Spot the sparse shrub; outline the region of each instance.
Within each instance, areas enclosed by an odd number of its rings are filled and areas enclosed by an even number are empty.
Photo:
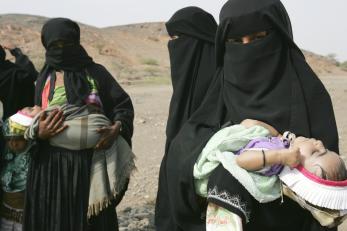
[[[340,63],[340,65],[339,65],[343,70],[347,71],[347,61]]]
[[[158,66],[159,64],[157,60],[152,58],[144,58],[146,59],[142,59],[142,64],[153,66]]]

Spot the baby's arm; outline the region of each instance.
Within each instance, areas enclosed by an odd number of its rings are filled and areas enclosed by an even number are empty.
[[[268,130],[270,132],[271,136],[273,136],[275,137],[280,135],[278,131],[272,126],[261,121],[250,119],[246,119],[241,122],[241,125],[245,126],[247,128],[254,126],[261,126]]]
[[[249,171],[256,171],[268,166],[277,165],[277,164],[284,165],[291,167],[297,166],[300,162],[300,153],[298,148],[289,148],[291,149],[268,150],[261,151],[257,150],[249,150],[245,151],[241,154],[236,157],[236,163],[242,168]]]

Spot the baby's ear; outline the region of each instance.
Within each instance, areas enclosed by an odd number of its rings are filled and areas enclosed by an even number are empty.
[[[313,166],[312,171],[313,174],[319,177],[324,179],[325,177],[321,167],[317,166]]]

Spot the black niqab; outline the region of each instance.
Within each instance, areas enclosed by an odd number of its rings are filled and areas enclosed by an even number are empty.
[[[166,148],[172,139],[177,133],[183,124],[200,105],[205,95],[216,69],[215,60],[215,56],[214,37],[217,29],[217,25],[212,15],[197,7],[186,7],[176,12],[166,24],[167,30],[170,36],[179,36],[179,38],[169,41],[168,46],[171,65],[171,75],[173,90],[173,94],[171,100],[166,133],[167,137]]]
[[[166,183],[166,155],[172,139],[176,136],[183,124],[185,123],[201,104],[211,83],[216,68],[214,39],[217,28],[217,25],[212,15],[197,7],[186,7],[176,12],[166,24],[167,29],[169,36],[178,36],[178,38],[171,40],[168,44],[171,66],[171,76],[173,89],[173,93],[170,104],[169,115],[167,123],[166,132],[167,140],[166,138],[165,152],[160,170],[158,193],[156,205],[156,224],[158,230],[167,230],[171,226],[170,213],[166,207],[168,189]]]
[[[183,127],[171,143],[166,160],[167,172],[167,182],[169,195],[166,206],[174,221],[171,230],[205,230],[205,219],[206,205],[195,193],[193,177],[193,167],[199,155],[209,138],[226,122],[234,124],[248,118],[262,120],[274,126],[281,132],[288,130],[298,134],[321,139],[327,148],[338,152],[338,139],[335,119],[330,97],[322,83],[307,64],[303,55],[292,40],[292,33],[289,18],[280,0],[231,0],[226,3],[220,14],[220,23],[216,37],[217,62],[218,68],[216,76],[201,107],[197,110]],[[267,205],[265,209],[257,210],[264,213],[263,217],[276,217],[276,221],[272,220],[270,227],[274,230],[290,230],[289,217],[302,215],[299,206],[290,203],[289,207],[285,204],[281,206]],[[262,39],[257,40],[249,44],[231,44],[226,42],[228,37],[240,36],[262,31],[268,31],[269,35]],[[293,218],[296,227],[305,227],[300,230],[321,230],[316,228],[306,229],[317,225],[306,225],[314,220],[311,215]],[[224,183],[228,184],[228,177],[233,177],[226,171]],[[257,230],[270,230],[259,226]],[[256,223],[251,227],[257,227]]]
[[[87,78],[88,73],[86,72],[86,68],[94,63],[91,57],[89,57],[86,51],[80,44],[80,29],[77,23],[74,22],[69,19],[61,18],[56,18],[50,20],[44,24],[41,34],[41,41],[46,50],[46,61],[38,81],[38,88],[41,92],[49,75],[52,81],[51,82],[49,99],[52,100],[55,85],[56,71],[64,71],[64,83],[66,91],[67,99],[70,104],[83,105],[86,98],[90,93],[91,90]],[[41,94],[36,94],[36,103],[41,106]]]

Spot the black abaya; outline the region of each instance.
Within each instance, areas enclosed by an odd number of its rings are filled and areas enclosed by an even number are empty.
[[[3,104],[3,120],[5,120],[10,116],[14,114],[19,110],[27,106],[33,106],[34,102],[35,83],[38,74],[34,66],[27,56],[22,53],[20,49],[16,48],[11,50],[11,54],[15,56],[16,60],[15,63],[5,60],[5,52],[1,46],[0,47],[0,100]]]
[[[178,38],[169,41],[168,46],[170,56],[171,68],[171,76],[173,89],[173,93],[170,104],[169,115],[166,130],[166,139],[165,152],[160,170],[158,192],[156,204],[155,222],[158,230],[168,230],[172,223],[170,214],[166,207],[167,191],[167,185],[162,183],[166,181],[166,155],[172,139],[176,136],[182,126],[200,105],[210,85],[216,68],[215,63],[215,55],[214,38],[217,26],[213,16],[199,8],[195,7],[187,7],[176,12],[166,24],[168,33],[171,37],[178,36]]]

